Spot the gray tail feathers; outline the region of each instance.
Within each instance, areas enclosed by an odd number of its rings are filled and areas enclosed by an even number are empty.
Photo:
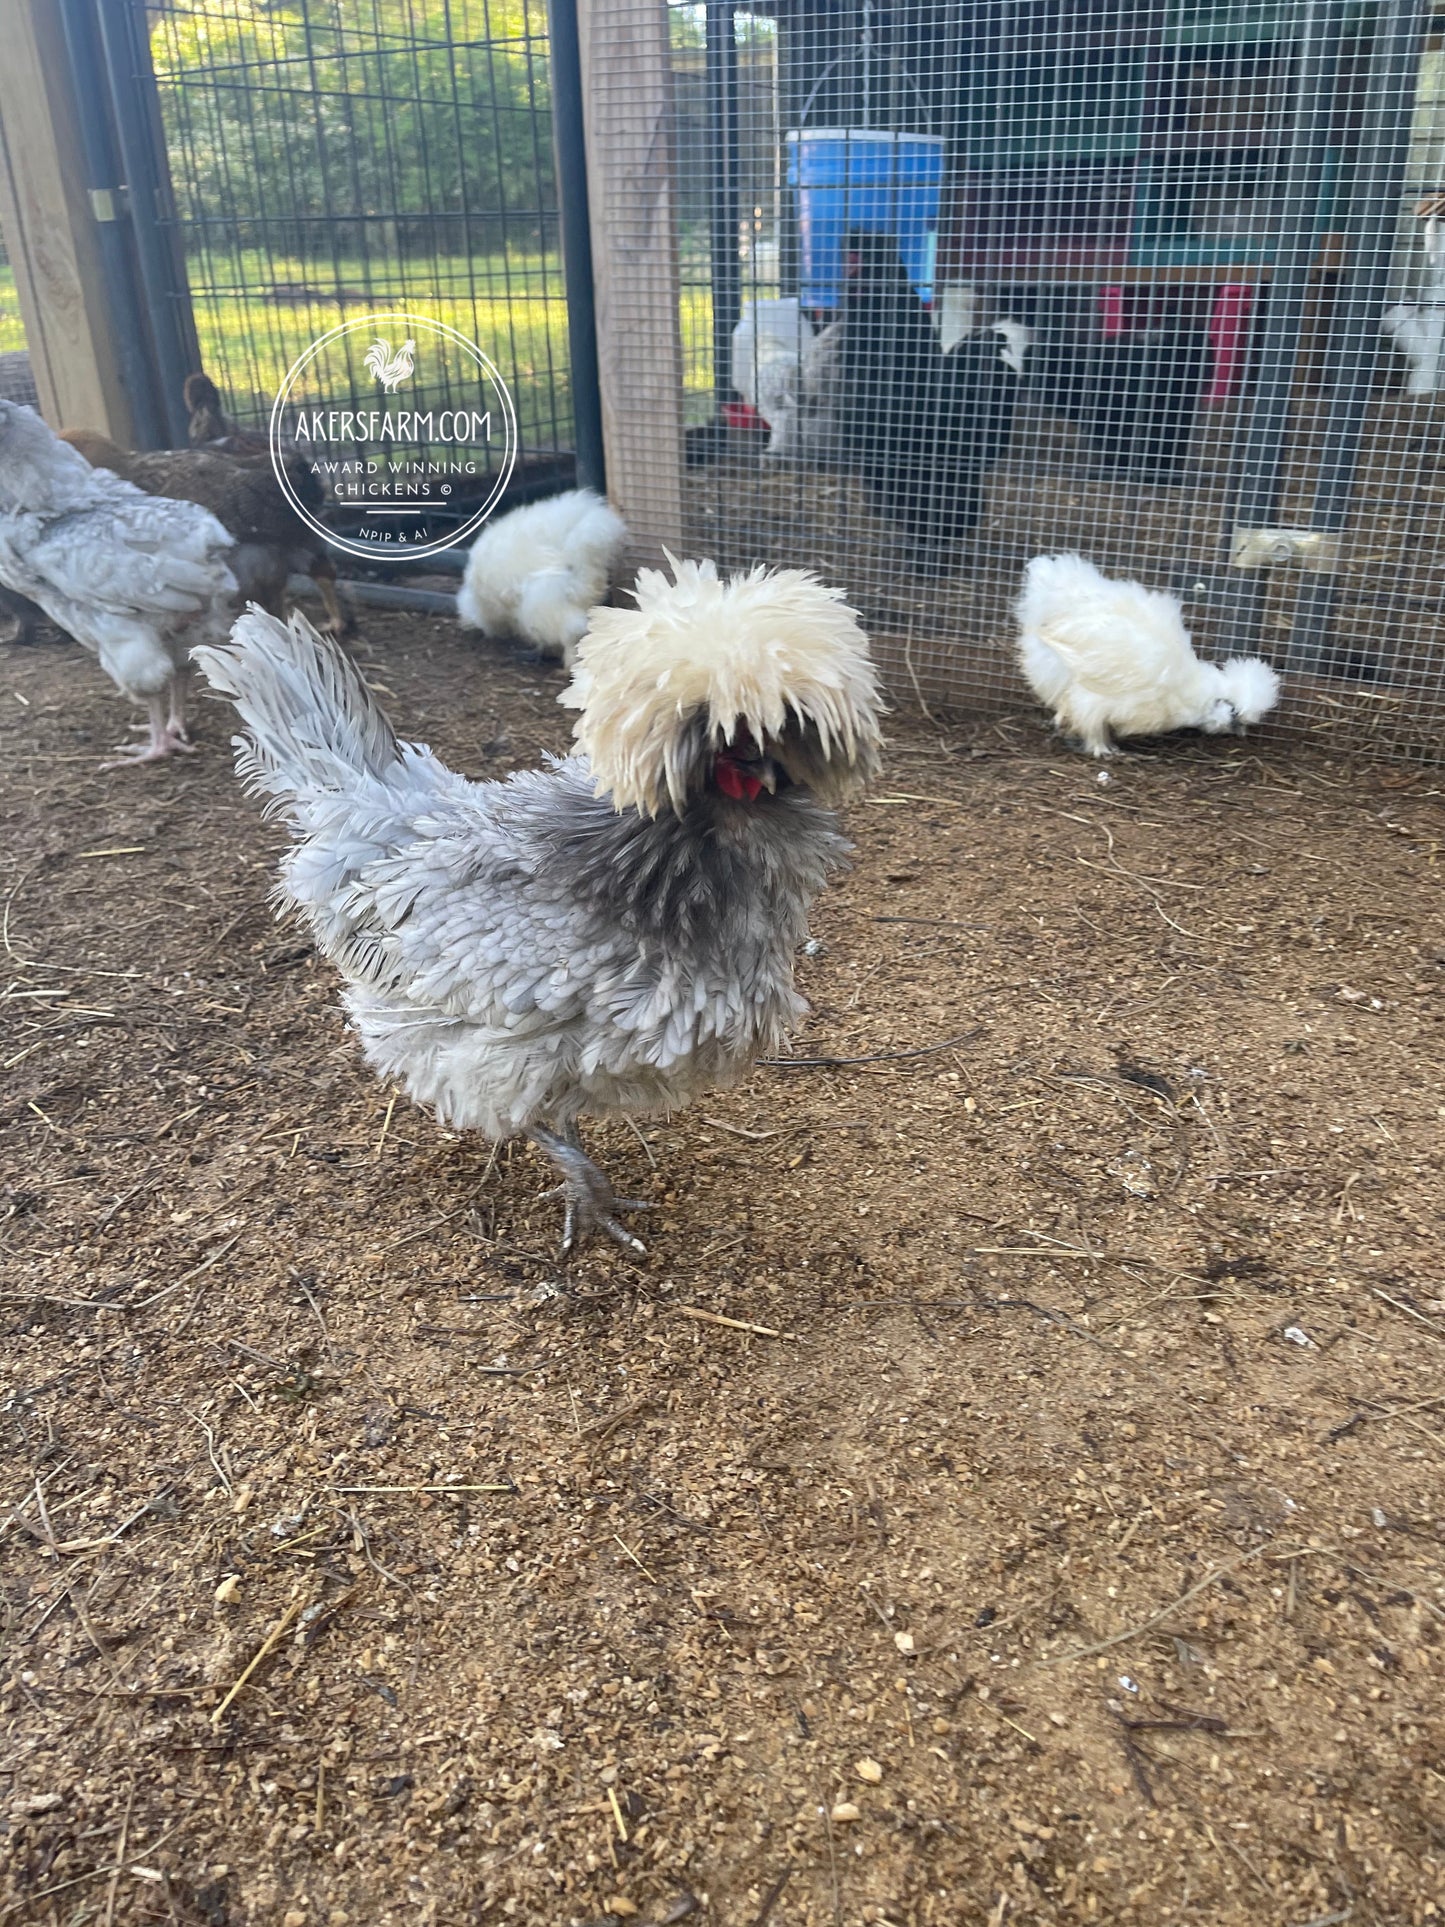
[[[295,612],[287,625],[252,604],[234,625],[228,643],[195,648],[193,657],[215,691],[233,700],[247,733],[235,740],[238,772],[250,788],[273,799],[273,806],[304,825],[309,802],[356,791],[370,779],[384,784],[401,757],[397,737],[347,653]]]

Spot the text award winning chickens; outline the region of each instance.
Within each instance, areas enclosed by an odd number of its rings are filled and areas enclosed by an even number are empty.
[[[515,405],[495,365],[476,343],[444,323],[408,313],[386,312],[356,316],[316,339],[289,369],[272,408],[269,446],[277,479],[296,511],[323,540],[355,556],[394,553],[425,557],[471,539],[499,501],[512,472],[517,444]],[[305,495],[319,495],[328,510],[324,524]],[[319,486],[303,492],[297,486],[297,471]]]

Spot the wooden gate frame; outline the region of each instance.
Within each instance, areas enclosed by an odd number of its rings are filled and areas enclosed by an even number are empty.
[[[106,433],[124,447],[135,446],[135,424],[116,349],[115,325],[97,230],[97,218],[115,210],[93,206],[86,178],[80,114],[57,0],[0,0],[0,169],[0,228],[15,276],[20,309],[43,415],[56,429],[86,427]]]
[[[633,561],[658,561],[663,547],[682,552],[683,376],[668,10],[664,0],[576,0],[582,69],[598,361],[608,494],[629,524]]]

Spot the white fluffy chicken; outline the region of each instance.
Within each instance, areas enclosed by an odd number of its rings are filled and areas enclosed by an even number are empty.
[[[563,660],[570,669],[593,607],[604,600],[627,539],[626,524],[607,502],[590,490],[581,489],[517,508],[485,528],[471,549],[457,603],[461,623],[493,637],[511,637],[530,643],[543,657]]]
[[[1422,235],[1429,274],[1419,299],[1389,308],[1381,319],[1382,330],[1411,364],[1406,391],[1414,397],[1435,394],[1440,383],[1442,351],[1445,347],[1445,191],[1423,197],[1414,210],[1423,223]]]
[[[837,459],[840,446],[838,407],[841,372],[841,323],[833,322],[805,342],[796,370],[790,373],[783,386],[781,406],[768,418],[771,433],[764,460],[771,465],[792,462],[822,466]]]
[[[185,717],[186,654],[194,643],[225,636],[236,583],[227,563],[233,539],[212,514],[192,503],[151,496],[106,470],[94,469],[27,407],[0,400],[0,584],[38,606],[50,619],[89,649],[122,692],[148,707],[148,742],[122,746],[116,761],[151,762],[190,748]]]
[[[1279,681],[1274,669],[1260,659],[1231,659],[1215,666],[1196,657],[1178,599],[1131,581],[1110,579],[1077,553],[1035,557],[1028,565],[1014,612],[1019,628],[1018,655],[1025,676],[1038,699],[1053,711],[1057,727],[1077,737],[1085,750],[1099,758],[1113,753],[1114,738],[1157,734],[1190,727],[1209,733],[1235,732],[1261,719],[1278,701]]]
[[[288,627],[254,609],[237,622],[229,645],[195,652],[212,686],[235,701],[247,733],[237,740],[239,773],[289,820],[297,842],[282,866],[279,903],[299,913],[346,982],[345,1003],[368,1063],[448,1124],[498,1141],[525,1134],[557,1168],[565,1201],[564,1252],[580,1230],[598,1228],[629,1249],[641,1248],[618,1218],[628,1207],[581,1148],[579,1117],[666,1112],[745,1075],[759,1053],[777,1050],[806,1009],[793,984],[811,902],[848,851],[832,808],[876,771],[880,705],[866,639],[840,594],[802,571],[757,569],[724,582],[710,561],[639,574],[635,609],[595,609],[564,703],[578,710],[576,755],[498,782],[468,782],[422,747],[400,742],[345,654],[295,615]]]

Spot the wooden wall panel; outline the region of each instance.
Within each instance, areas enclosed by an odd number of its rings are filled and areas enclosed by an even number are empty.
[[[22,321],[44,416],[56,428],[89,427],[106,433],[123,446],[134,446],[134,423],[118,365],[93,212],[88,195],[77,119],[80,109],[72,93],[57,0],[0,0],[0,227],[16,280]]]
[[[659,560],[663,545],[680,552],[682,544],[683,382],[668,20],[665,0],[578,0],[601,397],[609,495],[626,519],[633,536],[632,561]]]

